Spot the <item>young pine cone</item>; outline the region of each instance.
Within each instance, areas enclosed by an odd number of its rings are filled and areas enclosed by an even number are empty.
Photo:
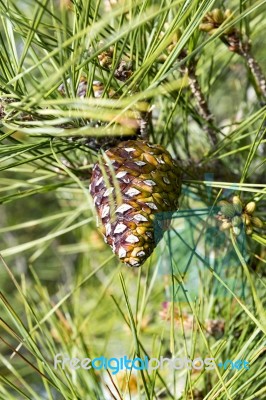
[[[180,171],[169,153],[162,146],[139,140],[129,140],[120,143],[105,152],[107,158],[103,157],[93,168],[90,191],[99,216],[103,225],[103,232],[106,240],[120,260],[130,266],[141,266],[151,254],[162,235],[162,228],[156,231],[156,224],[162,219],[163,213],[170,214],[178,209],[178,198],[180,194],[181,186]]]

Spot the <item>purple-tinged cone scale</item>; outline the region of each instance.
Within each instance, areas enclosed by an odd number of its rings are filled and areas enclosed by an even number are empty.
[[[155,249],[158,240],[155,233],[156,217],[160,220],[160,213],[170,213],[178,210],[178,200],[181,189],[181,181],[180,170],[168,151],[163,146],[140,140],[129,140],[120,143],[115,147],[108,149],[105,153],[106,157],[102,157],[99,163],[95,164],[92,174],[90,189],[98,215],[102,222],[104,235],[107,242],[121,261],[129,266],[140,267]]]

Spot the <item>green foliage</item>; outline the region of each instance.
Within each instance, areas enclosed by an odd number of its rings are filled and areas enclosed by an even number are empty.
[[[157,399],[262,399],[266,397],[265,338],[265,227],[255,229],[250,237],[220,231],[215,215],[218,200],[239,194],[244,204],[255,200],[257,216],[265,221],[265,104],[258,82],[243,57],[229,50],[220,38],[231,27],[237,28],[245,40],[250,39],[252,54],[262,68],[265,57],[264,33],[266,26],[264,1],[166,1],[147,0],[141,1],[52,0],[32,1],[0,0],[0,174],[0,246],[2,258],[0,265],[1,298],[0,341],[0,398],[7,399]],[[166,145],[184,170],[181,211],[154,254],[140,270],[128,269],[120,264],[103,241],[95,223],[95,212],[88,191],[90,173],[98,154],[87,144],[92,139],[134,134],[136,116],[153,109],[149,133],[151,141]],[[214,357],[216,361],[247,359],[251,370],[177,371],[162,370],[147,372],[128,373],[124,385],[107,371],[54,369],[53,360],[56,353],[64,353],[72,357],[145,357]],[[231,7],[234,18],[227,20],[210,36],[200,32],[199,27],[205,14],[214,7]],[[208,120],[192,90],[190,72],[193,72],[213,118]],[[130,73],[127,80],[116,79],[121,60],[126,60]],[[81,99],[77,94],[81,77],[87,80],[86,97]],[[100,98],[93,95],[95,79],[103,83],[103,93]],[[225,326],[218,335],[208,327],[215,320]],[[101,57],[112,47],[113,55],[107,64],[101,63]],[[216,137],[217,144],[211,145],[209,132]],[[65,89],[64,95],[58,89],[62,83]]]

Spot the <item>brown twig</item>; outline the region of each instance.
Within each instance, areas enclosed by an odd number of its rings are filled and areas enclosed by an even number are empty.
[[[238,54],[242,56],[245,60],[252,73],[263,97],[266,99],[266,79],[262,71],[260,66],[254,57],[251,52],[251,48],[250,44],[246,42],[245,44],[240,43]]]
[[[209,108],[208,103],[203,93],[196,74],[196,61],[187,65],[182,65],[180,70],[184,76],[185,74],[188,78],[189,85],[191,92],[195,99],[197,104],[198,112],[204,121],[204,128],[212,145],[216,147],[218,140],[216,133],[211,126],[214,122],[213,116]],[[186,56],[186,52],[184,51],[180,54],[179,60],[181,60]]]
[[[214,124],[214,119],[212,114],[209,109],[207,101],[201,89],[201,87],[196,76],[194,67],[189,67],[188,70],[188,75],[189,83],[191,90],[192,93],[197,102],[199,114],[203,118],[205,122],[204,129],[205,129],[212,144],[212,145],[216,146],[218,142],[217,136],[216,134],[210,125]]]
[[[229,50],[239,55],[244,58],[256,82],[258,88],[261,95],[266,99],[266,79],[258,63],[252,54],[251,49],[251,43],[250,39],[245,37],[238,29],[233,26],[228,26],[230,27],[221,34],[220,38],[222,42],[226,44]],[[233,15],[230,10],[223,11],[220,9],[215,9],[206,14],[200,26],[200,29],[212,35],[214,33],[219,29],[221,25],[225,23],[227,20],[232,19]]]

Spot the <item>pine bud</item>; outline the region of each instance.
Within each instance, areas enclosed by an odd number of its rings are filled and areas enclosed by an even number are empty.
[[[232,219],[232,225],[235,226],[240,226],[242,224],[242,220],[241,217],[238,216],[234,216]]]
[[[247,203],[245,207],[245,211],[249,214],[251,214],[255,211],[256,207],[256,203],[254,201],[250,201],[252,202]]]
[[[233,227],[233,232],[236,236],[240,235],[241,231],[242,230],[238,227]]]
[[[241,214],[243,209],[243,205],[239,197],[240,196],[233,196],[232,201],[234,207],[237,214]]]
[[[226,9],[224,13],[224,15],[226,19],[231,17],[232,15],[232,11],[230,9]]]
[[[252,225],[259,228],[263,228],[264,224],[262,220],[257,217],[253,216],[255,217],[251,217],[251,221]]]
[[[230,228],[231,228],[232,225],[231,222],[227,221],[225,221],[221,224],[220,229],[220,230],[224,231]]]
[[[217,204],[219,205],[217,206],[223,207],[221,206],[226,206],[231,205],[229,204],[231,203],[226,200],[220,200]]]
[[[222,24],[224,20],[224,16],[222,11],[219,9],[215,9],[211,12],[213,20],[213,21],[218,24]]]
[[[209,22],[203,22],[199,25],[199,29],[204,32],[213,33],[215,31],[213,23]]]
[[[251,235],[253,233],[253,229],[252,226],[248,226],[246,229],[246,233],[247,235]]]
[[[222,214],[229,218],[230,218],[234,217],[235,213],[235,209],[234,206],[229,203],[228,205],[223,205],[221,208],[221,210]]]
[[[251,217],[247,214],[242,214],[242,217],[241,215],[244,224],[247,226],[251,224]]]

